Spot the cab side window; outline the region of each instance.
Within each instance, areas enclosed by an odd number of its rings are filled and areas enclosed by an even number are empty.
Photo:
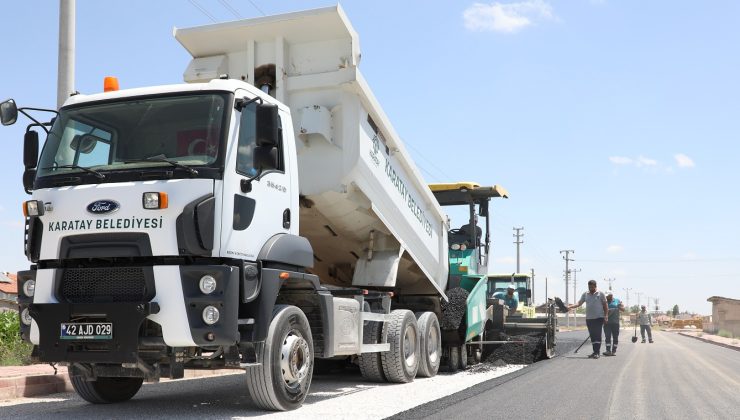
[[[240,124],[238,140],[238,146],[236,162],[236,171],[240,174],[250,177],[256,176],[257,171],[254,167],[253,157],[253,153],[256,146],[256,103],[251,103],[242,109],[240,119]],[[277,168],[279,172],[284,172],[283,155],[283,144],[282,127],[280,123],[279,138],[277,149],[278,163]]]

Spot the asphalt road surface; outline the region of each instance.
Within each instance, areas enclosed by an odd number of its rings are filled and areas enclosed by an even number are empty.
[[[85,418],[318,418],[325,420],[336,418],[364,419],[393,416],[399,419],[427,419],[564,418],[573,419],[626,418],[653,419],[740,418],[740,352],[670,333],[655,332],[655,344],[631,344],[629,331],[623,329],[618,356],[593,360],[585,358],[591,351],[589,342],[576,354],[572,353],[587,335],[585,331],[558,334],[558,357],[520,369],[516,366],[497,368],[478,366],[470,371],[421,379],[409,384],[374,384],[363,382],[358,373],[316,377],[305,406],[296,412],[282,413],[259,412],[253,409],[241,374],[146,385],[134,399],[126,403],[109,405],[90,405],[72,393],[57,394],[42,398],[27,398],[0,403],[0,418],[24,419]]]
[[[491,380],[445,398],[434,401],[394,416],[398,419],[484,419],[507,418],[601,419],[740,419],[740,352],[668,332],[654,332],[655,343],[631,343],[631,330],[622,330],[618,356],[593,360],[586,357],[591,352],[590,343],[586,343],[576,355],[571,348],[574,341],[580,343],[587,335],[586,331],[560,334],[559,339],[569,348],[567,353],[548,361],[537,363],[507,376]]]

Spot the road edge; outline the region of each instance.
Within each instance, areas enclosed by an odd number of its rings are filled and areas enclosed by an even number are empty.
[[[693,338],[698,340],[704,342],[712,344],[730,349],[737,351],[740,351],[740,347],[727,344],[707,339],[690,334],[680,332],[677,334],[687,337]]]

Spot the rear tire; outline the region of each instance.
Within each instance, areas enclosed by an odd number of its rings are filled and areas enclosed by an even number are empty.
[[[459,361],[459,366],[460,370],[466,370],[468,366],[468,357],[467,346],[466,344],[462,344],[459,348],[459,352],[460,356]]]
[[[423,312],[417,314],[417,319],[419,335],[420,361],[417,376],[424,377],[434,377],[438,372],[440,367],[442,351],[441,340],[441,333],[438,319],[434,312]]]
[[[390,319],[384,323],[383,334],[390,346],[390,350],[380,354],[384,373],[389,382],[398,383],[412,382],[418,371],[419,363],[418,326],[414,314],[407,310],[393,310],[390,315]]]
[[[313,374],[313,345],[311,331],[305,314],[298,307],[286,305],[276,305],[273,311],[273,317],[263,346],[258,346],[256,350],[258,366],[250,366],[246,368],[248,390],[255,406],[261,409],[279,411],[293,410],[300,407],[308,394]]]
[[[450,346],[449,349],[447,361],[447,367],[448,371],[452,373],[456,372],[459,368],[460,356],[460,347]]]
[[[362,376],[366,379],[373,382],[387,382],[382,365],[381,356],[381,352],[374,352],[372,353],[363,353],[359,355],[358,362]],[[363,342],[369,344],[377,344],[382,343],[382,334],[383,322],[367,322],[367,326],[364,327],[363,334]]]
[[[78,395],[85,400],[94,404],[107,404],[121,402],[129,400],[138,392],[141,387],[143,382],[143,378],[134,378],[100,377],[92,381],[87,381],[84,377],[70,375],[71,384]]]

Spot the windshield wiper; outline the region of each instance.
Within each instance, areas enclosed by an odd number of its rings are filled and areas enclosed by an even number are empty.
[[[94,170],[90,168],[81,166],[74,164],[69,164],[65,165],[61,165],[41,168],[45,170],[58,169],[80,169],[86,172],[90,173],[94,175],[100,179],[104,179],[106,176],[98,171]]]
[[[165,156],[160,154],[161,155],[157,155],[142,159],[138,159],[128,160],[123,161],[124,164],[136,163],[149,162],[161,162],[170,164],[174,167],[184,169],[189,172],[192,176],[198,175],[198,171],[193,168],[188,166],[166,158]]]

